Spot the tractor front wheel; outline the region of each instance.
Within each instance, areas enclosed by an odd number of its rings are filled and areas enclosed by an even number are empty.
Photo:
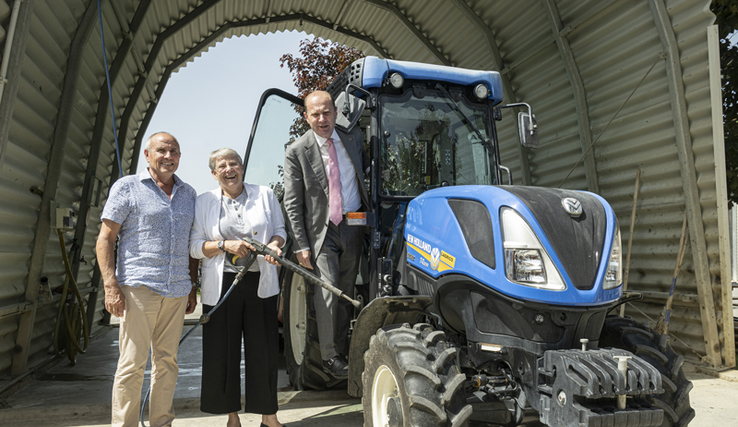
[[[472,411],[471,405],[467,404],[463,387],[466,377],[460,373],[456,360],[456,349],[447,345],[444,333],[427,324],[405,325],[381,329],[371,338],[369,350],[364,354],[365,368],[363,375],[363,393],[362,400],[366,427],[451,427],[466,426]]]

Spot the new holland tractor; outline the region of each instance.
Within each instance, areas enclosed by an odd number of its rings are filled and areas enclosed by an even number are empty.
[[[516,107],[520,142],[531,149],[538,145],[536,120],[527,104],[504,105],[500,73],[365,57],[353,63],[329,86],[338,110],[337,126],[362,128],[371,165],[366,181],[372,202],[369,211],[348,221],[367,230],[365,250],[353,298],[359,301],[350,332],[348,394],[362,398],[366,426],[412,427],[481,425],[618,426],[684,426],[695,416],[688,399],[691,387],[682,370],[683,358],[674,352],[667,337],[628,318],[613,316],[614,308],[636,295],[622,293],[621,235],[612,207],[600,196],[591,192],[512,185],[510,170],[501,165],[496,124],[505,108]],[[323,372],[313,305],[314,286],[298,274],[283,269],[283,334],[290,381],[298,389],[324,389],[345,382]],[[283,147],[289,143],[288,131],[301,100],[277,89],[264,94],[246,153],[246,182],[270,185],[280,194]]]

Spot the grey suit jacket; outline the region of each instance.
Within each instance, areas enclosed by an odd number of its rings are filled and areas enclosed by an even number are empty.
[[[329,186],[317,141],[312,129],[286,148],[285,152],[284,173],[285,192],[284,197],[284,204],[287,217],[295,242],[294,249],[310,248],[314,257],[320,251],[328,228],[329,218]],[[336,130],[351,159],[356,175],[363,210],[366,210],[369,205],[368,193],[364,184],[364,171],[370,162],[363,148],[363,139],[361,131],[357,126],[348,134],[337,127]]]

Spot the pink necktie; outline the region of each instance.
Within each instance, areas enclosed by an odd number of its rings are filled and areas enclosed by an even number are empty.
[[[329,160],[329,174],[328,178],[329,182],[329,218],[335,225],[339,225],[342,220],[342,204],[341,191],[340,172],[338,164],[336,149],[331,137],[326,142],[328,148]]]

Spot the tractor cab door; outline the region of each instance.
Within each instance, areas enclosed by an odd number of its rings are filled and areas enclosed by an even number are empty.
[[[302,99],[278,89],[268,89],[262,96],[259,103],[244,157],[244,181],[249,184],[255,184],[271,187],[281,203],[284,195],[284,159],[286,147],[292,143],[309,129],[306,122],[296,122],[302,115],[304,104]],[[351,97],[346,108],[348,112],[339,112],[336,126],[345,128],[357,125],[358,118],[369,115],[364,108],[363,101]],[[367,284],[369,276],[365,259],[362,259],[359,269],[357,284]],[[290,253],[291,237],[289,232],[287,242],[283,249],[288,257]],[[345,103],[345,97],[339,96],[337,102],[343,110]]]
[[[270,89],[265,91],[260,100],[244,157],[244,181],[249,184],[255,184],[267,186],[273,189],[280,202],[284,193],[283,173],[284,153],[286,147],[294,141],[297,137],[290,135],[290,131],[302,113],[303,100],[282,90],[276,89]]]

